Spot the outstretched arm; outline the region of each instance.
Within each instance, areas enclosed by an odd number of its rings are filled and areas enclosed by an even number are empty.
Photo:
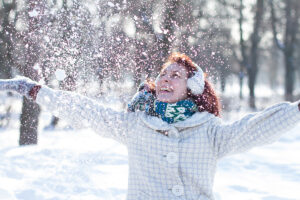
[[[128,134],[132,128],[136,120],[137,116],[135,113],[118,112],[111,109],[103,107],[99,103],[94,100],[72,92],[58,90],[54,90],[46,86],[42,86],[37,95],[36,102],[41,105],[56,116],[65,120],[71,125],[76,128],[86,127],[90,127],[98,133],[103,136],[112,138],[122,143],[126,143]]]
[[[48,111],[54,115],[67,121],[71,125],[76,128],[89,127],[98,133],[103,136],[112,138],[122,143],[127,144],[127,136],[135,122],[137,117],[136,113],[132,113],[118,112],[100,105],[94,100],[75,93],[66,91],[54,90],[46,86],[41,86],[27,78],[21,78],[5,80],[0,80],[0,90],[10,90],[15,91],[25,96],[30,99],[34,100]]]
[[[212,126],[211,134],[210,136],[216,153],[219,158],[229,154],[239,153],[247,150],[253,147],[274,142],[284,133],[295,126],[296,124],[300,122],[300,101],[292,103],[281,103],[270,107],[260,112],[256,113],[250,114],[239,120],[231,124],[224,124],[220,121]]]

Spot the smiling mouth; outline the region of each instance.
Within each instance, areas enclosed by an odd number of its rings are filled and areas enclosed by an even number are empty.
[[[166,87],[161,87],[160,91],[161,90],[162,91],[173,92],[173,88],[172,87],[164,86]]]
[[[163,89],[162,87],[160,91],[172,92],[171,91],[171,89],[169,88],[163,87]]]
[[[168,94],[173,92],[173,90],[171,88],[163,87],[160,89],[160,93],[163,94]]]

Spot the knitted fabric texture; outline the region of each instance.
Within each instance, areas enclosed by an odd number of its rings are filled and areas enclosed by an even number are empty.
[[[176,122],[185,120],[193,115],[197,110],[197,105],[191,100],[186,99],[188,100],[182,100],[175,103],[168,103],[155,100],[154,105],[154,110],[157,115],[164,121],[170,124],[170,123],[174,123]]]
[[[149,92],[145,90],[136,93],[129,104],[128,105],[128,111],[134,112],[138,110],[143,111],[145,111],[147,115],[155,116],[160,118],[164,121],[170,124],[170,123],[174,123],[180,121],[182,121],[188,118],[194,114],[197,110],[197,106],[192,100],[188,99],[179,101],[175,103],[168,103],[159,101],[155,99],[154,95]]]
[[[138,110],[143,111],[147,110],[149,114],[149,112],[153,111],[153,109],[151,110],[152,109],[148,106],[152,105],[155,99],[154,95],[151,93],[145,90],[143,90],[138,92],[133,96],[133,97],[128,105],[128,111],[133,112],[137,111]]]

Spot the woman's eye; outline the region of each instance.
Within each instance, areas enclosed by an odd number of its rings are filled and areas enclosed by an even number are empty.
[[[180,75],[178,74],[173,74],[173,77],[178,78],[180,78]]]

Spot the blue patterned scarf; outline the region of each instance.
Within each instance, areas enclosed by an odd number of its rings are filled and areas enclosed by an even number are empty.
[[[128,111],[135,112],[136,110],[145,111],[148,115],[155,116],[160,118],[164,121],[170,124],[175,122],[182,121],[190,117],[198,110],[197,106],[192,100],[188,99],[182,100],[175,103],[168,103],[159,101],[155,98],[153,94],[147,91],[143,90],[135,94],[131,101],[128,105]]]

